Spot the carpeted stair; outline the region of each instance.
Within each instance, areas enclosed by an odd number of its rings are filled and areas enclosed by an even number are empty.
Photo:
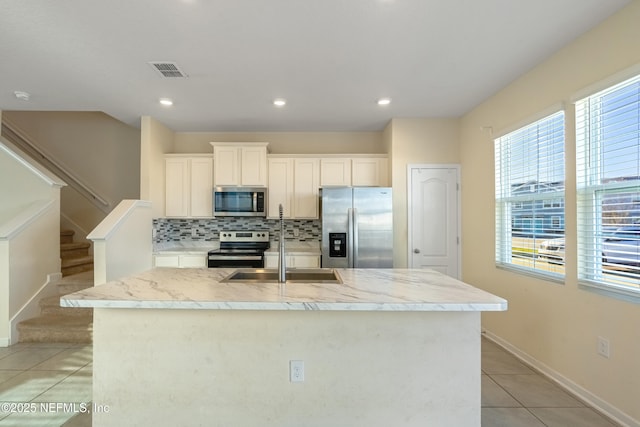
[[[62,230],[60,233],[60,246],[61,268],[62,275],[65,276],[83,272],[93,270],[93,258],[89,253],[90,243],[86,242],[73,242],[74,231],[70,230]]]
[[[63,276],[57,285],[59,295],[42,299],[39,303],[41,312],[40,316],[20,322],[17,326],[19,334],[19,342],[41,342],[92,343],[93,310],[89,308],[74,308],[60,307],[60,296],[94,286],[93,258],[88,254],[90,243],[73,243],[73,231],[60,231],[60,247],[62,271]]]
[[[93,271],[85,272],[63,277],[57,284],[59,295],[40,300],[41,315],[19,323],[17,327],[19,334],[19,342],[43,342],[92,343],[92,334],[93,312],[91,308],[76,308],[60,307],[60,296],[78,291],[93,286]]]

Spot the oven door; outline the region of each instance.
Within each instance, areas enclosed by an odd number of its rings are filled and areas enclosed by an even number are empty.
[[[208,254],[208,268],[264,268],[264,257],[262,254],[244,255],[214,254]]]

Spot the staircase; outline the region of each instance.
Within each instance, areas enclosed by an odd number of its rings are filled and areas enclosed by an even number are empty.
[[[60,307],[60,296],[94,286],[93,265],[93,259],[88,253],[89,243],[73,243],[73,231],[62,231],[60,236],[61,246],[62,270],[63,278],[56,284],[59,295],[42,299],[39,303],[41,312],[40,316],[20,322],[17,326],[19,334],[19,342],[41,342],[92,343],[93,308],[74,308]]]
[[[93,270],[93,257],[89,253],[90,243],[86,242],[74,242],[73,239],[74,231],[70,230],[62,230],[60,233],[60,246],[61,268],[62,275],[65,276],[88,271]]]

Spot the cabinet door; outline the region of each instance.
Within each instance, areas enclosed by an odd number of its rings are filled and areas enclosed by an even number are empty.
[[[321,186],[351,186],[351,159],[345,158],[328,158],[326,159],[321,159],[321,170],[320,174]]]
[[[181,255],[179,258],[179,266],[182,268],[202,268],[207,267],[207,255]]]
[[[154,255],[154,267],[179,267],[179,255]]]
[[[264,259],[264,266],[265,268],[274,269],[279,267],[277,267],[278,261],[278,255],[276,254],[272,255],[268,254],[265,254]]]
[[[190,188],[191,190],[190,211],[189,215],[195,217],[212,217],[212,211],[213,174],[213,160],[209,158],[193,158],[190,163],[191,169],[191,184]]]
[[[266,147],[241,147],[241,185],[246,186],[267,186],[267,168]]]
[[[317,219],[319,216],[319,206],[320,168],[320,163],[319,159],[307,158],[299,158],[294,160],[294,175],[293,214],[294,218],[306,218]]]
[[[320,256],[316,255],[293,255],[290,259],[287,257],[290,263],[292,268],[318,268],[320,265]]]
[[[214,149],[214,183],[216,186],[241,185],[239,172],[240,164],[240,147],[215,146]]]
[[[387,186],[388,180],[387,159],[383,158],[354,158],[352,161],[352,186]]]
[[[268,164],[269,164],[268,181],[269,185],[268,200],[268,216],[272,218],[279,218],[279,204],[283,205],[284,216],[288,218],[292,217],[292,199],[294,183],[293,180],[293,159],[287,158],[270,158]]]
[[[189,201],[189,182],[188,159],[184,158],[167,158],[165,161],[165,215],[168,217],[184,217],[188,215]]]

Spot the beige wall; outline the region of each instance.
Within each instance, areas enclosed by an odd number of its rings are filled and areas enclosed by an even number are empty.
[[[584,88],[640,62],[640,2],[632,2],[629,6],[571,44],[485,102],[463,118],[461,130],[462,192],[463,218],[463,280],[509,300],[509,311],[483,314],[484,327],[539,362],[567,383],[586,390],[614,407],[606,409],[640,421],[640,408],[637,404],[640,387],[640,334],[640,310],[638,305],[580,289],[577,284],[575,182],[575,138],[572,95]],[[508,128],[558,103],[567,104],[566,163],[566,199],[567,273],[564,285],[497,269],[494,260],[494,174],[493,141],[488,126],[495,131]],[[598,336],[606,337],[611,343],[611,359],[606,359],[596,354],[596,341]]]
[[[10,125],[17,128],[55,161],[73,174],[80,182],[93,190],[102,198],[108,201],[112,210],[122,199],[139,198],[140,169],[139,130],[118,121],[103,113],[97,112],[60,112],[4,111],[3,118]],[[105,213],[93,205],[69,186],[63,189],[61,203],[63,214],[87,233],[104,218]]]
[[[407,249],[407,235],[408,231],[407,216],[407,165],[412,164],[456,164],[460,162],[459,145],[459,123],[457,119],[393,119],[383,133],[385,143],[391,147],[390,155],[391,161],[394,213],[394,268],[404,268],[408,266]]]
[[[230,133],[210,132],[181,132],[175,134],[175,140],[174,149],[176,153],[208,153],[212,151],[210,141],[225,142],[269,142],[268,150],[272,154],[298,154],[385,153],[380,132],[249,132],[245,133],[239,132]]]
[[[163,217],[165,210],[165,173],[164,154],[174,152],[174,132],[164,125],[151,117],[146,116],[141,118],[141,141],[140,145],[141,155],[140,174],[141,172],[140,185],[140,199],[152,202],[153,217]]]

